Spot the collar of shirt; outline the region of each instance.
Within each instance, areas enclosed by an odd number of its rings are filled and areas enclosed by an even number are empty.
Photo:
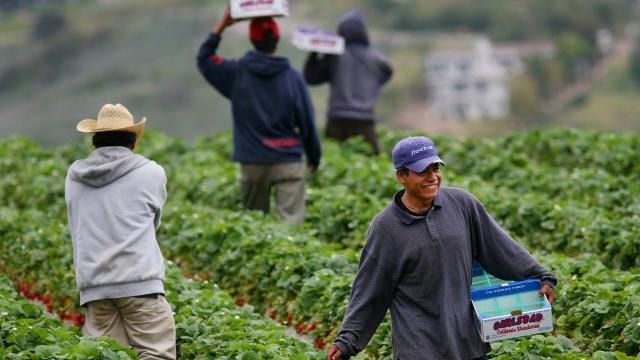
[[[405,224],[411,224],[412,222],[424,219],[431,210],[442,207],[442,200],[441,196],[436,195],[433,201],[432,208],[424,214],[420,214],[414,213],[407,209],[402,203],[401,197],[404,193],[404,188],[394,194],[393,208],[395,215]]]

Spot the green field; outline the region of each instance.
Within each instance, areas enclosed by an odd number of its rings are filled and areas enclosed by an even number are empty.
[[[138,149],[167,169],[169,198],[158,237],[164,256],[169,259],[167,287],[178,325],[178,349],[180,358],[305,359],[326,357],[317,350],[334,338],[344,312],[368,224],[398,188],[387,150],[379,156],[369,156],[367,146],[357,138],[341,146],[331,141],[323,141],[324,157],[319,171],[308,179],[306,220],[303,226],[286,225],[273,217],[241,210],[237,164],[228,161],[232,140],[228,131],[189,143],[150,130]],[[640,359],[640,240],[639,166],[640,135],[571,130],[543,130],[478,139],[432,135],[446,164],[445,184],[468,189],[480,199],[499,223],[559,277],[553,333],[494,343],[492,355],[498,359]],[[47,309],[80,326],[83,322],[74,276],[71,243],[66,227],[66,210],[63,196],[65,171],[71,162],[91,151],[85,141],[46,150],[27,138],[12,138],[0,142],[0,197],[0,272],[9,279],[0,281],[0,355],[21,354],[22,358],[37,358],[36,353],[62,354],[88,351],[119,354],[117,345],[102,345],[80,337],[73,328],[64,328],[56,318],[45,313]],[[387,359],[391,357],[390,323],[385,321],[360,358]],[[395,133],[380,129],[381,143],[386,150],[407,133]],[[313,346],[284,335],[287,326],[313,339]],[[41,308],[25,303],[14,289],[31,299],[39,299],[46,305]],[[49,336],[50,328],[60,329]],[[235,304],[251,304],[238,309]]]

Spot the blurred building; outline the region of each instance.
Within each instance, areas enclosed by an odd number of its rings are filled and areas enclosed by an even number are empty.
[[[431,107],[432,116],[442,119],[469,120],[496,119],[509,115],[509,76],[523,71],[524,67],[517,48],[513,46],[498,47],[494,48],[489,40],[484,37],[475,42],[473,49],[463,50],[447,50],[433,52],[425,59],[426,77]]]

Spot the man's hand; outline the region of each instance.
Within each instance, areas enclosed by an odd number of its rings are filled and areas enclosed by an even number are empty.
[[[539,296],[542,297],[546,294],[549,302],[551,304],[554,302],[555,298],[555,291],[553,287],[547,284],[542,284],[542,285],[539,292]]]
[[[328,353],[327,360],[337,360],[341,358],[342,356],[342,354],[338,347],[334,344],[329,348]]]
[[[225,9],[223,16],[216,26],[214,27],[213,32],[217,34],[221,34],[224,30],[227,27],[231,25],[237,21],[231,17],[230,9],[228,5]]]
[[[318,168],[318,166],[316,165],[308,165],[308,171],[312,174],[316,172],[317,172]]]

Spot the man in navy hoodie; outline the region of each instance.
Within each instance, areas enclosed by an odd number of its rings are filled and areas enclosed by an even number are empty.
[[[276,188],[276,209],[283,219],[293,223],[302,223],[304,216],[304,181],[305,168],[302,162],[302,154],[306,153],[306,159],[310,172],[316,171],[320,161],[321,149],[314,118],[314,112],[305,81],[299,73],[291,67],[288,59],[274,55],[279,39],[279,28],[271,17],[254,18],[250,24],[250,39],[255,49],[237,60],[224,59],[216,53],[223,31],[235,22],[227,8],[222,18],[202,45],[197,56],[198,68],[206,80],[222,95],[231,101],[233,121],[233,160],[241,163],[241,190],[245,208],[269,212],[271,187]]]
[[[345,38],[345,53],[339,56],[333,55],[326,55],[320,58],[314,51],[310,54],[305,64],[304,73],[305,78],[308,83],[314,85],[326,82],[330,84],[330,94],[327,125],[325,130],[327,137],[342,141],[354,136],[362,136],[372,147],[375,155],[380,152],[375,127],[374,109],[379,96],[381,87],[391,78],[393,70],[388,60],[380,53],[369,46],[369,39],[362,12],[357,9],[344,15],[338,26],[338,33]]]

